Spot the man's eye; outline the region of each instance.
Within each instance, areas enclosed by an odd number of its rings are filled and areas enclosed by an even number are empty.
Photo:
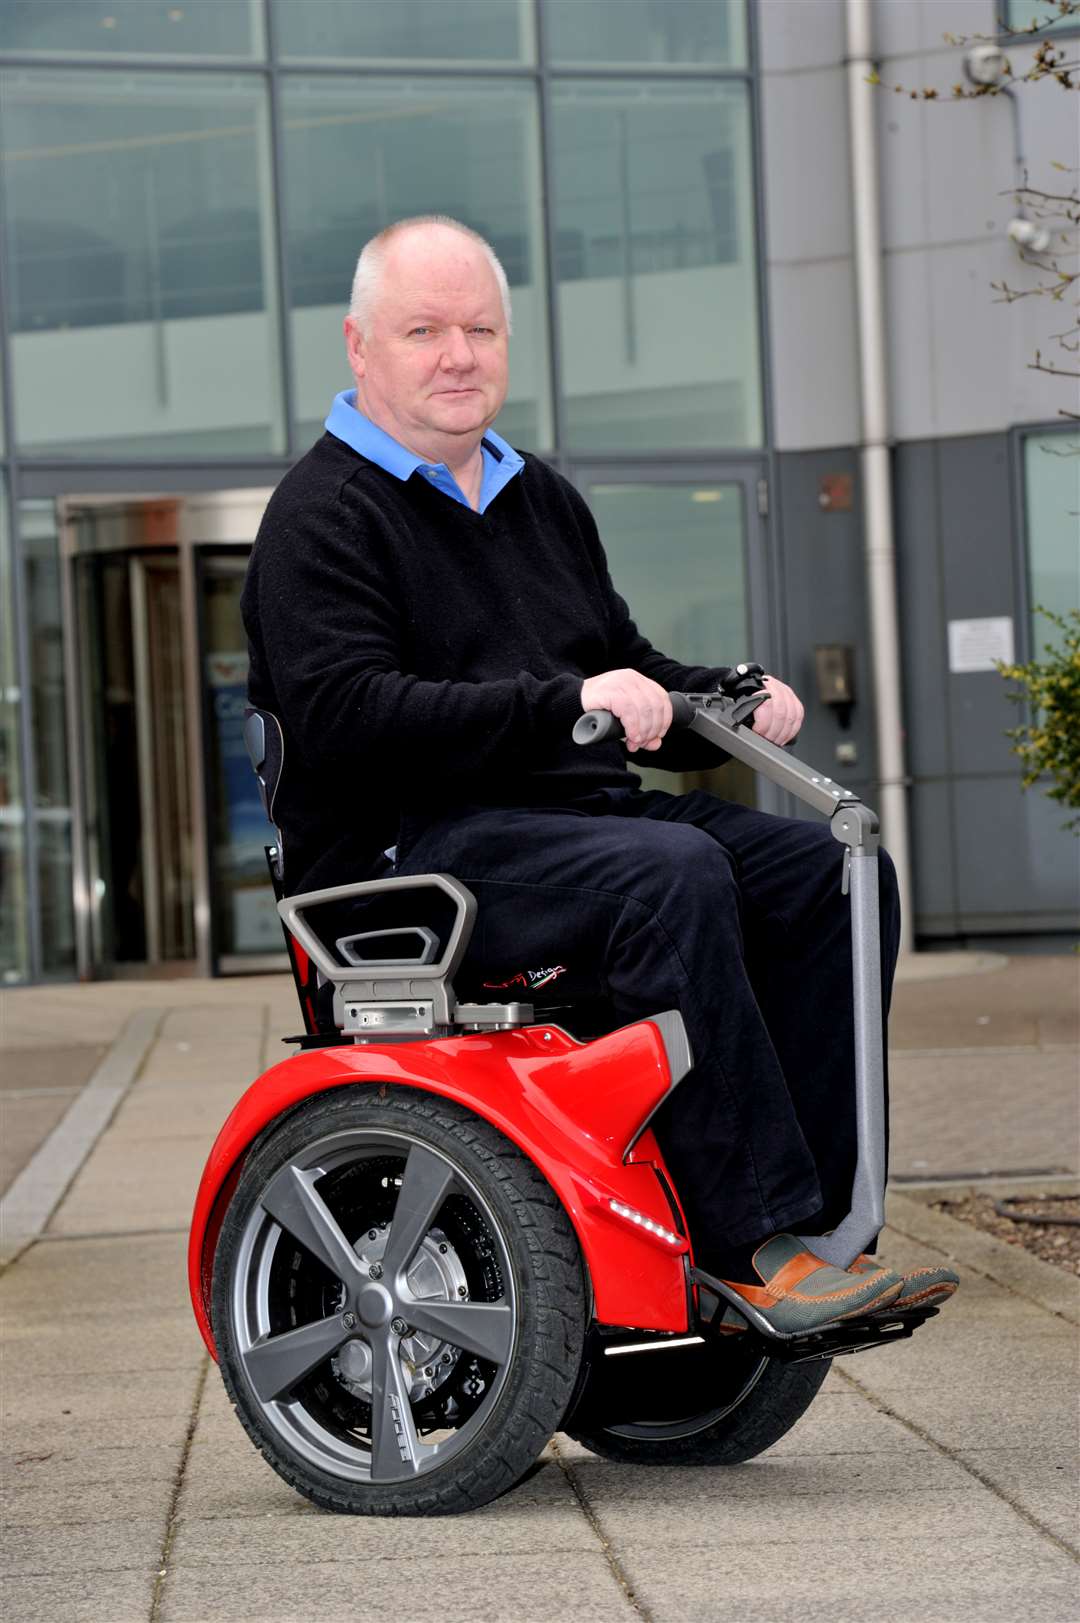
[[[424,336],[431,332],[431,328],[427,326],[419,326],[410,330],[408,336]]]
[[[492,328],[483,326],[474,326],[471,331],[487,336],[493,335],[494,331]]]

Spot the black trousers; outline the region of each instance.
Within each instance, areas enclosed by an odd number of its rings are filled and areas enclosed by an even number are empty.
[[[398,873],[447,872],[464,881],[478,897],[478,921],[463,970],[494,983],[529,968],[567,966],[567,981],[596,976],[627,1022],[677,1005],[687,1025],[695,1065],[661,1112],[655,1128],[701,1252],[746,1244],[801,1223],[818,1233],[835,1226],[848,1209],[855,1154],[851,965],[849,904],[841,892],[842,848],[823,824],[776,817],[704,794],[612,791],[564,807],[532,809],[471,807],[432,821],[411,821],[402,829]],[[887,1010],[899,941],[899,911],[893,865],[882,852],[880,871],[883,1003]]]

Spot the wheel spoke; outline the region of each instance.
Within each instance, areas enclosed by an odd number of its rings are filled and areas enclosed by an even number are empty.
[[[383,1264],[387,1277],[393,1280],[405,1272],[424,1236],[432,1226],[439,1209],[454,1185],[455,1170],[443,1159],[421,1145],[414,1144],[409,1152],[389,1231]]]
[[[268,1402],[285,1397],[304,1376],[336,1351],[349,1333],[343,1325],[340,1313],[290,1331],[261,1339],[241,1354],[248,1377],[261,1402]]]
[[[354,1282],[360,1275],[359,1262],[340,1227],[314,1187],[315,1176],[289,1164],[279,1172],[268,1186],[261,1200],[262,1208],[291,1235],[302,1244],[339,1279],[346,1283]]]
[[[408,1387],[401,1367],[398,1336],[384,1332],[371,1337],[372,1365],[372,1423],[371,1472],[373,1481],[386,1482],[414,1476],[419,1468],[423,1447],[417,1437],[409,1400]]]
[[[512,1309],[508,1303],[448,1303],[425,1301],[410,1302],[402,1306],[412,1326],[418,1330],[437,1335],[448,1342],[500,1365],[507,1363],[513,1341],[514,1317]]]

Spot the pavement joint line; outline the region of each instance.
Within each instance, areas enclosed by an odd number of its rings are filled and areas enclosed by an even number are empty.
[[[892,1045],[889,1051],[891,1064],[910,1058],[936,1058],[1007,1057],[1070,1053],[1076,1051],[1073,1043],[1057,1044],[1046,1044],[1037,1042],[1029,1044],[916,1047]]]
[[[1006,1172],[989,1171],[965,1172],[949,1172],[944,1174],[908,1175],[895,1175],[889,1179],[889,1191],[900,1194],[915,1190],[950,1189],[988,1184],[1080,1183],[1080,1174],[1068,1168],[1047,1168]]]
[[[159,1227],[148,1227],[126,1230],[80,1232],[46,1232],[38,1236],[37,1243],[42,1244],[73,1243],[71,1242],[125,1240],[161,1236],[186,1235],[189,1231],[189,1225],[174,1225]]]
[[[879,1412],[894,1420],[978,1482],[1048,1541],[1068,1555],[1076,1564],[1080,1564],[1080,1549],[1049,1527],[982,1471],[961,1457],[961,1451],[953,1449],[939,1440],[926,1428],[900,1412],[843,1368],[834,1370],[839,1377],[854,1389]]]
[[[148,1619],[148,1623],[158,1623],[165,1582],[169,1571],[169,1561],[178,1525],[178,1508],[211,1362],[209,1352],[204,1351],[193,1397],[192,1406],[172,1489]]]
[[[65,1113],[0,1200],[0,1273],[10,1266],[41,1234],[54,1213],[58,1209],[88,1156],[113,1119],[115,1112],[143,1069],[166,1011],[159,1006],[136,1010]]]
[[[596,1512],[579,1481],[571,1463],[562,1453],[557,1438],[553,1438],[550,1445],[556,1462],[563,1473],[583,1515],[600,1545],[603,1556],[616,1581],[634,1610],[644,1623],[654,1623],[652,1614],[636,1595],[632,1583],[623,1569],[611,1542],[603,1530]]]

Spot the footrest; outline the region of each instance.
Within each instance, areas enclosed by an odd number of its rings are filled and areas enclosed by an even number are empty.
[[[725,1285],[700,1269],[690,1271],[698,1292],[699,1319],[705,1329],[729,1307],[734,1307],[747,1321],[746,1335],[757,1341],[769,1356],[785,1363],[797,1363],[826,1359],[867,1350],[909,1338],[920,1325],[937,1314],[937,1308],[932,1306],[897,1313],[888,1309],[841,1321],[811,1333],[783,1336],[772,1330],[765,1319]]]

